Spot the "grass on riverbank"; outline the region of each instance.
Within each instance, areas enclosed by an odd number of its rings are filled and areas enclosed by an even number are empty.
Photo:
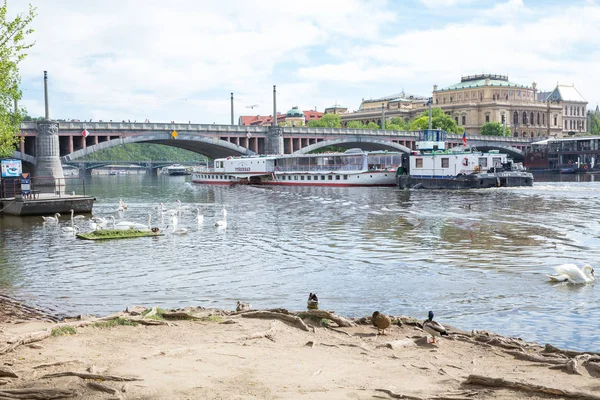
[[[117,326],[136,326],[140,325],[137,322],[128,320],[123,318],[118,318],[106,321],[102,321],[94,323],[92,326],[94,327],[103,329],[110,328]]]
[[[73,335],[77,333],[76,329],[74,327],[70,326],[66,325],[68,326],[64,326],[53,328],[51,332],[51,336],[55,337],[59,336],[68,335]]]

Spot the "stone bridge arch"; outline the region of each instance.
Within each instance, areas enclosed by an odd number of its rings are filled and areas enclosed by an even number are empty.
[[[294,154],[305,154],[318,149],[329,146],[335,146],[349,149],[352,148],[360,148],[367,151],[381,150],[398,151],[406,153],[410,153],[412,150],[407,147],[394,142],[369,138],[358,136],[349,136],[347,137],[329,140],[319,142],[303,148],[294,152]]]
[[[491,143],[487,144],[480,143],[478,144],[472,143],[469,147],[473,147],[479,151],[486,152],[490,150],[498,150],[501,152],[506,154],[516,162],[522,162],[525,155],[523,151],[517,148],[511,146],[501,145]]]
[[[254,155],[254,152],[244,147],[225,141],[218,139],[196,135],[180,133],[177,139],[173,139],[168,131],[158,133],[130,136],[114,139],[84,148],[62,157],[62,161],[69,161],[89,155],[95,152],[116,146],[132,143],[147,143],[160,144],[179,148],[195,152],[206,156],[213,159],[222,157],[244,155]]]
[[[23,153],[19,151],[15,151],[13,154],[12,158],[21,160],[34,166],[37,164],[37,160],[34,156]]]

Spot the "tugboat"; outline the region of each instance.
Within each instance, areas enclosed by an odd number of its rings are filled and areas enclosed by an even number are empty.
[[[405,157],[396,177],[398,187],[402,189],[461,189],[503,187],[533,186],[533,175],[525,170],[521,163],[515,163],[505,154],[501,153],[497,150],[491,150],[487,152],[479,152],[472,149],[446,149],[447,134],[444,130],[428,129],[420,132],[419,140],[416,144],[417,150]]]

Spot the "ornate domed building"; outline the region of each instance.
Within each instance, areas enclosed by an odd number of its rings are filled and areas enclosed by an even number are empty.
[[[292,109],[288,110],[285,117],[285,121],[288,126],[295,126],[300,127],[305,126],[305,116],[304,112],[299,110],[300,109],[296,106],[292,107]]]

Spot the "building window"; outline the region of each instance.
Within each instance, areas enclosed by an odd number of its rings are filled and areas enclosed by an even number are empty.
[[[537,125],[540,125],[540,114],[538,111],[537,116]]]
[[[522,121],[525,126],[527,123],[527,113],[525,112],[523,112],[523,117]]]
[[[455,117],[455,121],[457,125],[459,124],[458,117]]]
[[[545,114],[542,113],[542,125],[545,125]]]
[[[530,124],[533,125],[534,125],[535,121],[534,117],[534,113],[532,111],[530,114]]]
[[[513,123],[514,125],[518,125],[518,113],[515,111],[513,115]]]
[[[485,120],[486,123],[490,122],[490,117],[491,116],[487,115],[485,117],[486,122]]]
[[[444,168],[449,168],[449,158],[442,158],[441,161],[441,167]]]
[[[501,119],[501,123],[504,124],[505,122],[505,116],[506,115],[502,114]]]
[[[558,116],[554,115],[554,126],[557,126],[557,117]]]
[[[466,125],[466,117],[464,114],[462,117],[462,125]]]
[[[564,121],[565,129],[569,128],[568,127],[568,125],[566,120]]]
[[[415,161],[415,167],[418,168],[423,168],[423,159],[421,158],[417,158]]]

